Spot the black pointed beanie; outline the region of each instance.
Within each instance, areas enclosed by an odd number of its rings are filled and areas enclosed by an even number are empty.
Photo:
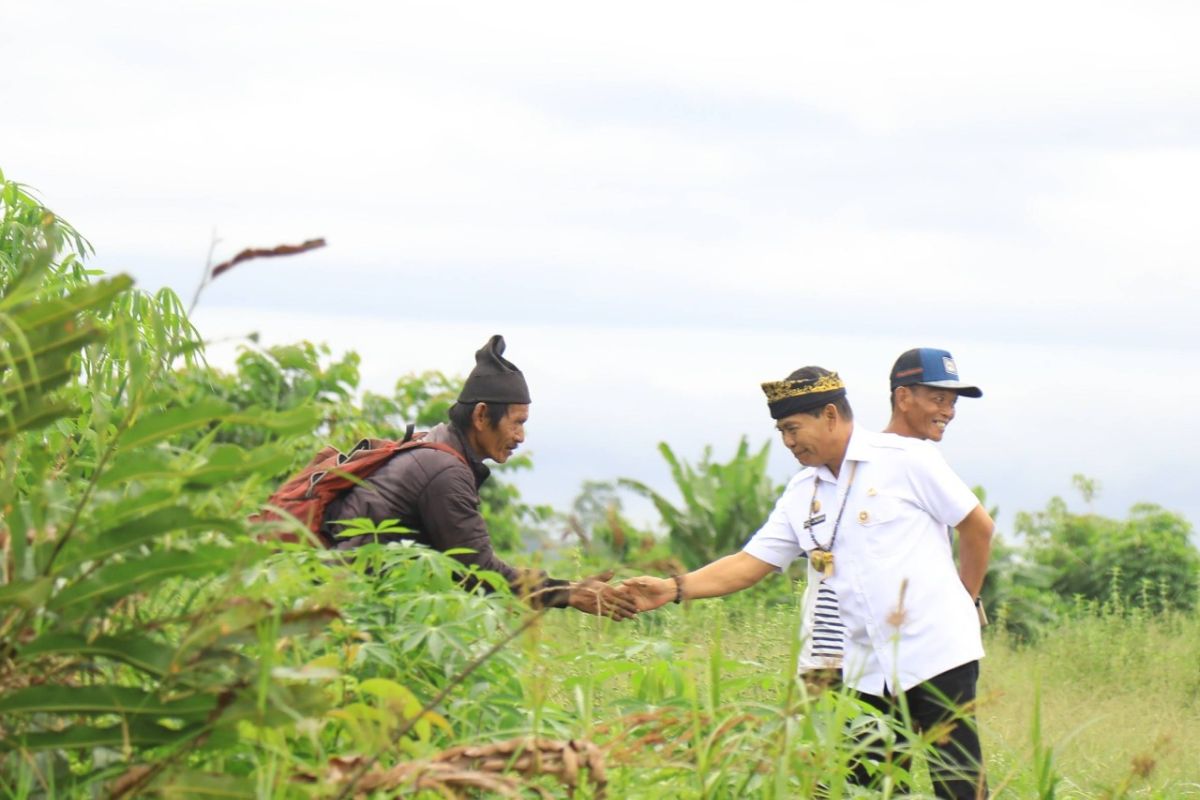
[[[476,364],[468,376],[458,399],[458,403],[506,403],[527,404],[531,402],[527,385],[522,372],[513,364],[503,357],[505,342],[501,335],[493,335],[483,347],[476,352]]]

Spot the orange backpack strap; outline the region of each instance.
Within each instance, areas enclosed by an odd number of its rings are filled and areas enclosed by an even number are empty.
[[[282,519],[273,509],[279,509],[304,523],[314,537],[327,547],[335,545],[322,528],[326,506],[356,486],[399,453],[417,449],[432,449],[451,454],[470,470],[470,464],[463,454],[448,444],[424,440],[424,433],[413,434],[410,427],[403,440],[363,439],[345,455],[332,447],[324,447],[300,473],[288,480],[272,495],[263,511],[252,516],[252,521],[265,522]],[[295,542],[299,537],[284,528],[266,534],[261,538]]]
[[[470,464],[462,453],[453,447],[445,443],[420,440],[410,440],[401,444],[396,450],[399,451],[418,448],[438,450],[454,456],[465,466],[470,468]]]

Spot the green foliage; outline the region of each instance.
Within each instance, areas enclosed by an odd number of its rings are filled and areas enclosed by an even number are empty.
[[[3,212],[0,221],[0,343],[0,443],[11,439],[23,430],[39,428],[79,411],[56,390],[68,382],[79,367],[81,350],[104,339],[107,333],[91,311],[109,306],[114,296],[128,287],[130,281],[122,277],[90,286],[75,252],[55,261],[59,249],[73,244],[81,254],[90,246],[67,224],[37,202],[20,184],[4,181],[1,173],[0,206]]]
[[[350,772],[380,781],[458,745],[526,735],[596,741],[607,759],[609,796],[628,798],[853,797],[844,775],[862,749],[848,733],[872,731],[888,762],[884,798],[927,791],[925,779],[894,766],[898,755],[928,750],[929,738],[872,718],[854,698],[832,691],[813,698],[796,678],[796,595],[789,590],[775,605],[755,594],[667,609],[623,625],[567,612],[530,613],[494,574],[473,576],[494,593],[466,592],[452,556],[397,542],[336,554],[299,545],[268,551],[245,520],[285,474],[327,439],[349,442],[413,420],[424,427],[441,420],[459,382],[431,373],[402,379],[393,397],[357,400],[357,360],[310,344],[245,351],[228,375],[203,364],[203,344],[173,293],[146,294],[82,268],[87,243],[21,187],[0,177],[0,325],[0,793],[8,797],[327,797],[353,794]],[[1004,608],[1023,590],[1079,594],[1040,649],[1008,647],[1008,637],[992,637],[981,710],[994,785],[1017,796],[1048,796],[1085,786],[1084,796],[1185,796],[1200,688],[1194,667],[1200,653],[1195,604],[1195,555],[1186,521],[1155,506],[1140,505],[1122,522],[1069,513],[1061,501],[1019,523],[1031,549],[1000,545],[992,590]],[[780,490],[765,477],[766,448],[752,454],[744,440],[730,464],[683,465],[662,445],[684,502],[678,509],[644,486],[673,531],[671,543],[695,563],[734,551],[765,517]],[[625,520],[612,485],[592,485],[572,508],[595,557],[652,555],[657,545]],[[545,520],[500,482],[487,512],[495,532]],[[1067,764],[1080,713],[1107,703],[1121,723],[1088,740],[1084,758]],[[989,695],[1004,697],[1001,708],[1041,712],[1033,725],[1021,717],[1012,741],[1000,741]],[[553,797],[571,794],[552,776],[513,777],[515,787]],[[1102,556],[1100,585],[1084,584],[1070,549]],[[1110,747],[1115,728],[1136,728],[1139,741],[1119,751]],[[1037,670],[1045,701],[1017,701]],[[426,797],[465,791],[434,782]],[[1105,748],[1102,778],[1089,751]],[[416,793],[411,781],[392,784],[393,793]],[[1177,738],[1158,740],[1157,719]],[[391,530],[386,520],[359,529]],[[1047,585],[1028,581],[1035,566]]]
[[[328,346],[302,342],[264,348],[244,347],[237,357],[234,371],[229,373],[213,368],[186,370],[175,375],[181,394],[195,402],[218,400],[239,411],[242,420],[223,425],[215,433],[213,441],[253,447],[277,440],[291,433],[310,433],[323,427],[329,429],[337,427],[343,416],[353,416],[351,401],[359,380],[359,357],[351,351],[335,362],[330,360]],[[296,426],[281,430],[262,425],[259,420],[264,416],[294,420]],[[209,431],[203,431],[184,441],[194,441]]]
[[[320,438],[365,424],[351,397],[357,382],[356,356],[325,367],[325,349],[306,344],[243,353],[232,376],[201,363],[202,345],[174,295],[133,292],[126,277],[98,278],[57,247],[83,242],[18,186],[4,184],[2,395],[6,430],[0,441],[0,718],[0,787],[11,796],[111,793],[115,795],[275,794],[294,776],[323,785],[332,754],[401,745],[385,763],[451,743],[455,730],[438,711],[480,730],[498,725],[526,730],[525,686],[509,657],[488,652],[489,640],[508,633],[517,602],[467,593],[452,576],[457,561],[416,548],[368,547],[332,564],[310,549],[294,548],[271,557],[242,522],[299,454],[311,454]],[[502,498],[509,513],[520,514],[519,495],[513,489]],[[508,597],[499,575],[477,576]]]
[[[1053,592],[1054,572],[1048,567],[1030,562],[1023,547],[1009,543],[1000,533],[993,536],[990,559],[981,594],[990,622],[996,629],[1005,631],[1014,641],[1031,642],[1052,625],[1066,608],[1065,601]],[[988,505],[988,497],[984,488],[976,485],[974,492],[993,520],[999,520],[999,508]],[[957,550],[958,540],[956,536],[955,545]]]
[[[1066,608],[1067,602],[1053,591],[1054,572],[1049,567],[1031,562],[1023,548],[1010,544],[999,534],[993,538],[991,556],[981,595],[991,623],[998,629],[1003,630],[1016,641],[1031,642],[1054,625]]]
[[[7,281],[14,275],[18,274],[42,253],[62,254],[62,260],[55,265],[57,271],[70,273],[78,280],[84,275],[80,259],[92,252],[91,245],[69,224],[37,201],[26,186],[6,179],[4,173],[0,171],[0,267]]]
[[[447,421],[449,408],[456,402],[464,383],[461,378],[449,376],[439,371],[427,371],[422,373],[403,376],[397,381],[392,397],[388,397],[369,392],[365,393],[362,403],[362,415],[379,430],[403,431],[407,423],[413,423],[423,429]]]
[[[1196,608],[1200,578],[1200,553],[1191,540],[1192,528],[1185,518],[1149,503],[1136,503],[1125,520],[1103,517],[1092,512],[1072,514],[1063,498],[1053,497],[1043,511],[1016,515],[1016,544],[999,535],[994,538],[990,563],[982,594],[992,622],[1018,642],[1029,643],[1052,631],[1079,601],[1098,607],[1147,610],[1153,613]],[[1071,479],[1090,508],[1100,489],[1098,481],[1077,474]],[[976,493],[986,506],[986,493],[977,486]]]
[[[1124,521],[1091,514],[1072,514],[1063,499],[1054,497],[1042,512],[1018,514],[1016,530],[1026,538],[1028,563],[1048,571],[1053,577],[1049,587],[1062,598],[1078,597],[1100,603],[1115,596],[1125,603],[1155,610],[1196,608],[1200,577],[1200,553],[1191,541],[1192,528],[1187,520],[1154,504],[1140,503],[1134,506]],[[1087,482],[1085,496],[1094,497],[1095,482]]]
[[[625,563],[643,571],[681,572],[683,568],[651,531],[641,529],[626,517],[617,484],[611,482],[599,481],[585,481],[580,492],[572,502],[571,511],[565,518],[566,530],[564,538],[575,536],[585,553],[604,564]]]
[[[134,293],[126,276],[96,280],[79,266],[81,240],[27,194],[5,183],[3,338],[6,433],[0,441],[3,565],[0,604],[0,685],[4,687],[0,774],[28,786],[56,775],[57,785],[94,782],[114,774],[105,764],[155,752],[154,767],[137,781],[145,784],[185,754],[234,741],[242,721],[273,725],[324,702],[305,687],[263,682],[263,661],[245,657],[241,644],[313,619],[326,624],[333,612],[299,606],[288,610],[232,590],[239,572],[266,555],[228,511],[238,495],[261,483],[260,469],[280,462],[275,451],[245,450],[201,435],[188,447],[179,442],[189,431],[214,431],[238,415],[219,399],[185,405],[167,378],[171,364],[194,365],[199,343],[173,295]],[[222,507],[224,516],[204,516],[210,507]],[[60,257],[63,243],[80,249]]]
[[[752,454],[744,437],[731,460],[724,464],[713,462],[711,448],[706,448],[698,465],[681,462],[666,443],[660,443],[659,450],[670,467],[672,478],[683,500],[683,506],[675,506],[665,497],[642,482],[621,478],[620,485],[651,499],[667,530],[672,551],[690,568],[695,568],[738,550],[767,518],[782,489],[769,478],[766,471],[769,442]]]

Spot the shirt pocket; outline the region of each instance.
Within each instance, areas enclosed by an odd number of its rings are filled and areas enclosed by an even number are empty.
[[[897,497],[882,493],[874,493],[864,497],[847,512],[853,514],[852,522],[861,533],[871,555],[878,557],[893,557],[904,552],[908,544],[902,522],[904,501]]]

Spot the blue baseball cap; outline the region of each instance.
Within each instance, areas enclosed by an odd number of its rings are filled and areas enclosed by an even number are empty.
[[[915,348],[902,353],[897,359],[891,371],[890,382],[892,391],[901,386],[920,385],[950,389],[962,396],[974,398],[982,397],[982,391],[976,386],[965,384],[960,381],[956,364],[949,351],[933,348]]]

